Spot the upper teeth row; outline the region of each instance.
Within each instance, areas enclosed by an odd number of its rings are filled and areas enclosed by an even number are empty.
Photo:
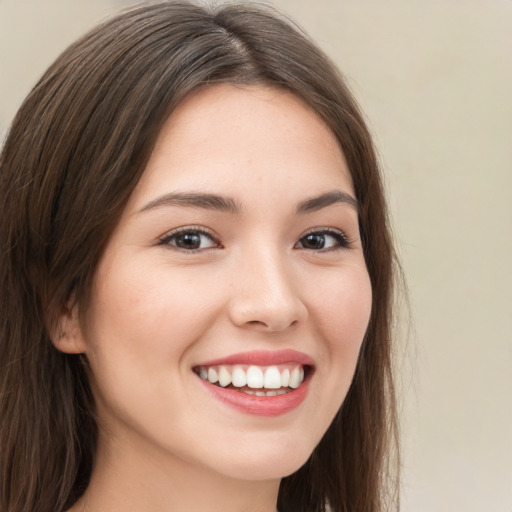
[[[211,383],[218,383],[220,386],[225,387],[231,384],[236,387],[241,387],[248,386],[249,388],[258,389],[264,388],[271,389],[278,389],[282,387],[298,388],[304,379],[304,369],[301,365],[285,368],[281,370],[276,366],[263,367],[252,365],[246,368],[237,365],[230,367],[223,365],[218,366],[207,367],[199,367],[199,375],[203,380],[207,380]]]

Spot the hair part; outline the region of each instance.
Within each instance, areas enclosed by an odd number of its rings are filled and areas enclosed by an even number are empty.
[[[0,265],[0,479],[0,509],[8,512],[67,510],[87,488],[93,465],[97,439],[94,403],[87,376],[87,362],[83,356],[62,354],[51,344],[61,312],[77,304],[82,315],[88,308],[93,275],[106,243],[144,169],[163,123],[189,92],[217,83],[287,88],[318,113],[339,141],[349,168],[360,209],[359,220],[365,258],[373,290],[372,312],[352,385],[338,415],[305,465],[282,481],[278,501],[279,512],[369,511],[378,512],[398,507],[397,490],[393,483],[399,467],[389,468],[389,449],[397,449],[397,424],[391,358],[391,308],[394,261],[382,184],[374,148],[362,115],[344,81],[327,57],[291,22],[268,7],[245,4],[205,7],[180,0],[140,6],[100,25],[64,51],[36,85],[16,115],[0,157],[0,247],[2,258]]]

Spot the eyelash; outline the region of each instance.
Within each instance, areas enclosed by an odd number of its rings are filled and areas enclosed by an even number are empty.
[[[190,254],[198,253],[213,248],[223,248],[216,236],[211,232],[202,227],[196,226],[185,226],[165,235],[159,239],[157,245],[162,246],[172,246],[181,251]],[[354,242],[346,236],[342,231],[331,228],[315,228],[303,234],[293,248],[307,250],[311,250],[315,252],[329,252],[344,249],[350,249]],[[175,239],[180,235],[186,234],[193,234],[208,237],[215,245],[212,247],[192,249],[183,248],[171,243]],[[304,247],[295,247],[307,237],[312,235],[321,236],[331,236],[336,240],[337,245],[326,248],[321,248],[317,250]]]
[[[327,252],[339,250],[344,249],[350,249],[353,245],[353,241],[348,237],[340,230],[335,229],[331,228],[315,228],[303,234],[297,243],[306,238],[307,236],[314,235],[326,236],[327,235],[333,237],[336,241],[338,245],[333,247],[323,248],[314,252]],[[308,248],[302,248],[306,250]]]
[[[180,228],[176,230],[163,236],[158,243],[159,246],[174,246],[178,250],[191,254],[198,253],[210,248],[188,249],[182,248],[170,242],[176,238],[180,235],[189,234],[195,234],[202,235],[208,237],[216,246],[212,248],[223,248],[219,241],[217,237],[211,232],[202,227],[196,226],[188,226]]]

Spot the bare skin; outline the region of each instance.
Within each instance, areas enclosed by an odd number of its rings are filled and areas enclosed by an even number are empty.
[[[371,289],[360,240],[357,210],[350,174],[336,139],[316,114],[290,93],[278,89],[216,85],[190,95],[175,111],[164,126],[147,167],[109,241],[94,278],[91,304],[84,326],[73,312],[60,318],[67,336],[56,342],[61,351],[87,355],[101,432],[91,484],[70,512],[191,512],[275,512],[280,480],[302,466],[324,434],[343,401],[351,382],[371,310]],[[304,391],[303,398],[288,409],[271,413],[263,406],[257,411],[235,407],[217,397],[218,385],[199,377],[199,369],[209,362],[249,351],[271,356],[295,351],[311,363],[300,363],[308,378],[296,389]],[[267,397],[247,399],[257,401],[259,407]]]

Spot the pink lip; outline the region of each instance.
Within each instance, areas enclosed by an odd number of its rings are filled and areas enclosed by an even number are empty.
[[[244,413],[260,416],[277,416],[291,411],[296,408],[303,402],[307,395],[311,375],[309,375],[298,388],[282,395],[260,397],[246,394],[242,392],[220,387],[198,378],[207,391],[220,401]]]
[[[291,411],[298,407],[306,398],[313,372],[308,372],[305,379],[299,387],[282,395],[260,397],[246,394],[240,391],[220,387],[202,379],[200,381],[207,391],[220,401],[244,413],[260,416],[277,416]],[[314,361],[311,357],[303,353],[289,349],[274,351],[253,351],[236,354],[222,358],[201,363],[196,366],[203,366],[232,365],[236,364],[266,366],[293,363],[314,367]]]
[[[306,366],[314,366],[314,361],[310,356],[292,349],[286,349],[274,351],[252,351],[234,354],[226,357],[201,363],[196,366],[208,366],[223,365],[244,364],[251,365],[266,366],[290,363],[297,363]]]

